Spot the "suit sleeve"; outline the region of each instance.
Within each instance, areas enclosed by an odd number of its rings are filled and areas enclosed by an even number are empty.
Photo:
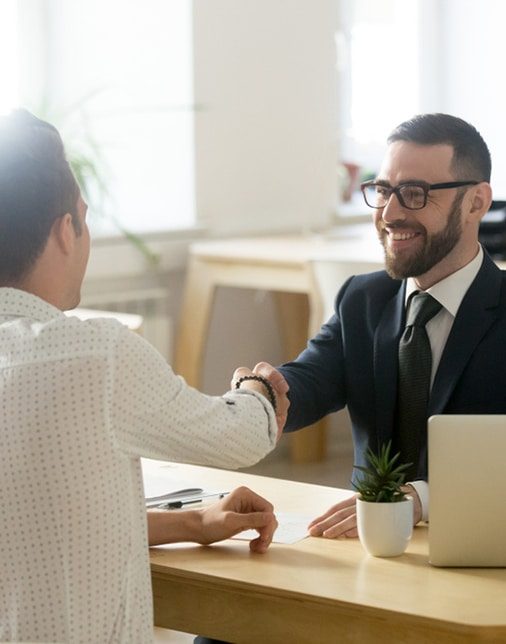
[[[305,350],[293,361],[282,365],[279,369],[289,384],[290,409],[284,431],[290,432],[307,426],[319,420],[329,413],[342,409],[346,404],[345,367],[345,350],[342,331],[341,302],[351,281],[353,276],[341,288],[336,298],[334,314],[321,328],[318,334],[309,341]]]

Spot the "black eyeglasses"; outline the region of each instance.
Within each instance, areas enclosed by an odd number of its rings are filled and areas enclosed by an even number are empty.
[[[394,187],[378,182],[372,181],[368,181],[361,184],[361,189],[366,203],[370,208],[380,209],[384,208],[387,204],[392,194],[395,193],[400,203],[404,208],[412,210],[419,210],[426,206],[429,191],[434,190],[455,188],[464,186],[477,185],[480,181],[460,181],[430,184],[423,181],[407,182]]]

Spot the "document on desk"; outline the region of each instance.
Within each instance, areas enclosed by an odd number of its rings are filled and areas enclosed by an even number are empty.
[[[144,475],[144,490],[146,505],[148,507],[156,507],[163,503],[174,503],[174,507],[181,507],[188,504],[196,502],[202,502],[205,500],[213,501],[223,497],[228,493],[220,490],[210,489],[204,489],[195,485],[191,482],[180,480],[173,481],[169,478],[162,475],[156,475],[151,472]]]
[[[202,488],[196,487],[190,482],[178,480],[174,482],[163,476],[158,476],[151,473],[144,476],[144,490],[146,501],[149,502],[161,501],[168,498],[185,494],[198,493],[203,493]]]
[[[284,544],[293,544],[309,536],[307,526],[315,516],[312,516],[288,512],[275,512],[279,524],[273,538],[273,543]],[[245,530],[231,538],[237,539],[252,540],[258,536],[257,530]]]

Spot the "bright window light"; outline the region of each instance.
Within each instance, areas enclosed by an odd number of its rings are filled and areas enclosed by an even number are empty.
[[[1,0],[0,5],[0,114],[5,114],[18,104],[18,45],[17,0]]]
[[[108,198],[91,200],[90,214],[104,212],[108,217],[91,217],[94,236],[118,235],[112,221],[113,217],[129,230],[140,234],[192,227],[195,222],[194,178],[192,21],[193,5],[191,0],[106,0],[52,0],[48,5],[51,30],[45,36],[50,39],[47,91],[54,114],[46,115],[60,129],[67,151],[98,148],[101,159],[96,168],[107,188]],[[58,111],[67,115],[58,119]]]
[[[420,99],[420,72],[419,49],[420,35],[419,0],[355,0],[351,2],[343,0],[343,30],[339,35],[340,54],[344,56],[341,72],[341,93],[344,98],[341,118],[344,135],[342,142],[342,161],[358,163],[364,171],[375,172],[383,155],[386,137],[393,127],[419,111]]]

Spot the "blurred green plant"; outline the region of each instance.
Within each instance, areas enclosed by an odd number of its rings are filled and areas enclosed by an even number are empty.
[[[40,118],[49,122],[57,127],[64,142],[67,158],[85,199],[89,205],[91,214],[102,218],[112,223],[115,228],[143,255],[149,268],[154,269],[160,265],[160,257],[157,253],[153,252],[141,237],[124,226],[118,218],[111,213],[109,203],[111,197],[107,182],[110,172],[102,150],[103,146],[96,140],[85,108],[88,103],[103,90],[98,88],[68,106],[59,109],[44,98],[37,107],[32,108],[33,113]]]

